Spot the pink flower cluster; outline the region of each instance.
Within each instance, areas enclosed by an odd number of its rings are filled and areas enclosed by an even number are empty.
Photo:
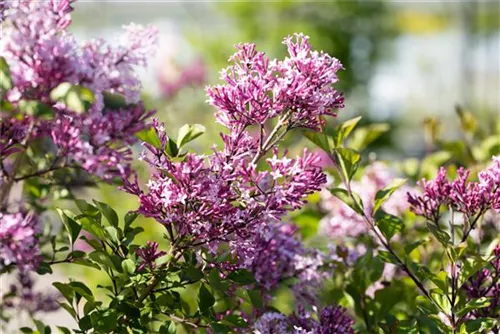
[[[332,87],[338,81],[337,71],[343,67],[338,60],[322,52],[312,51],[308,37],[301,34],[296,34],[285,38],[284,43],[287,47],[289,56],[283,60],[271,60],[262,52],[257,51],[254,44],[237,45],[238,51],[229,59],[233,64],[221,72],[221,77],[227,84],[207,88],[209,103],[218,109],[216,115],[217,121],[228,127],[240,125],[263,124],[269,119],[279,116],[286,116],[289,128],[302,127],[314,129],[319,129],[323,123],[320,116],[327,115],[335,115],[333,109],[343,107],[343,96]]]
[[[36,1],[13,1],[5,11],[6,17],[2,25],[2,38],[0,44],[0,53],[9,66],[14,86],[6,92],[5,98],[17,109],[25,103],[41,102],[54,113],[49,119],[22,113],[14,117],[2,113],[0,140],[0,151],[2,160],[12,153],[13,144],[28,144],[34,139],[51,138],[56,147],[57,157],[52,166],[62,166],[81,167],[90,173],[107,180],[117,176],[128,175],[131,156],[128,146],[135,141],[133,134],[148,126],[147,119],[152,113],[145,110],[139,99],[141,85],[135,70],[135,66],[146,66],[146,60],[154,51],[157,32],[152,27],[145,28],[133,24],[125,27],[125,33],[120,42],[112,45],[101,39],[80,43],[66,30],[71,22],[72,0],[58,0]],[[50,92],[64,82],[90,89],[95,99],[88,112],[82,113],[61,102],[52,100]],[[129,106],[111,109],[104,104],[104,93],[122,94]]]
[[[278,142],[290,129],[298,127],[319,128],[321,124],[319,117],[323,115],[333,115],[332,108],[340,107],[342,98],[331,86],[337,82],[336,72],[341,66],[338,61],[325,54],[311,51],[307,37],[296,35],[285,40],[291,56],[283,61],[271,61],[248,44],[238,46],[239,51],[230,59],[236,64],[222,72],[227,84],[208,88],[209,101],[217,108],[217,120],[229,129],[229,134],[221,134],[224,145],[222,149],[213,148],[213,153],[207,156],[188,153],[181,159],[166,155],[169,140],[162,125],[155,121],[154,125],[159,145],[144,144],[146,149],[141,158],[155,170],[147,185],[148,191],[142,191],[136,181],[126,181],[123,190],[138,196],[140,205],[138,211],[145,216],[154,218],[166,227],[171,240],[182,247],[204,247],[215,253],[221,243],[228,244],[239,266],[250,269],[264,289],[273,289],[281,280],[297,275],[301,282],[308,282],[311,287],[319,276],[318,268],[322,263],[321,257],[306,250],[294,236],[295,230],[282,222],[286,213],[302,207],[306,196],[318,190],[327,181],[320,166],[320,157],[305,150],[295,158],[288,157],[287,151],[278,151]],[[281,118],[272,131],[267,132],[264,123],[275,116],[287,114],[286,119]],[[248,128],[252,124],[262,124],[260,135],[253,137]],[[270,151],[273,156],[265,158]],[[299,294],[304,292],[297,287]]]
[[[472,310],[468,316],[471,318],[477,318],[496,317],[500,311],[500,245],[497,245],[493,253],[494,258],[490,263],[489,267],[483,269],[474,274],[463,287],[469,299],[473,300],[485,297],[490,299],[490,304],[488,307],[480,308]],[[496,327],[496,332],[500,329],[497,325]]]
[[[325,176],[317,165],[317,157],[306,151],[295,159],[284,157],[280,158],[277,151],[267,162],[270,170],[260,171],[249,161],[256,152],[248,148],[255,147],[255,140],[246,133],[241,132],[224,137],[226,145],[223,151],[214,150],[213,154],[207,157],[188,153],[181,162],[173,160],[164,154],[165,147],[159,149],[145,143],[149,153],[143,154],[143,159],[157,170],[147,184],[148,192],[144,193],[135,182],[126,182],[125,190],[139,197],[140,206],[138,211],[147,217],[151,217],[168,227],[172,226],[179,236],[194,239],[196,244],[207,244],[213,251],[221,241],[236,245],[252,239],[255,232],[271,223],[278,223],[281,219],[282,215],[301,206],[306,195],[318,190],[326,180]],[[161,125],[156,122],[155,128],[163,146],[167,144],[168,139]]]
[[[244,254],[247,261],[246,268],[252,272],[260,286],[267,290],[271,290],[277,288],[285,279],[295,278],[299,281],[292,288],[297,299],[311,301],[315,301],[316,297],[314,293],[310,291],[309,287],[312,286],[318,287],[324,278],[319,270],[323,263],[322,255],[312,250],[306,248],[296,235],[297,231],[297,227],[293,225],[281,223],[283,224],[274,224],[267,226],[265,230],[257,234],[248,242],[239,245],[242,247],[239,250],[237,244],[234,245],[239,255]]]
[[[254,329],[256,334],[272,334],[276,333],[289,334],[345,334],[354,333],[353,325],[354,321],[345,314],[346,310],[338,306],[329,306],[324,308],[320,311],[318,316],[319,320],[316,320],[310,313],[300,309],[298,313],[287,317],[280,313],[272,312],[263,314],[255,324]]]
[[[16,264],[20,271],[36,269],[41,259],[39,252],[39,243],[37,234],[41,232],[38,219],[34,214],[28,213],[20,213],[10,214],[0,213],[0,270],[4,267],[12,264]]]
[[[411,210],[416,214],[422,216],[431,221],[436,222],[440,219],[440,209],[443,207],[449,207],[469,218],[482,214],[491,209],[500,212],[500,156],[495,156],[490,166],[478,173],[478,181],[468,181],[470,171],[460,167],[457,172],[458,176],[452,182],[447,179],[447,173],[445,168],[441,167],[435,179],[428,181],[423,179],[419,184],[422,189],[422,194],[415,195],[409,194],[408,201],[411,205]]]
[[[166,253],[162,251],[158,251],[158,243],[154,242],[148,241],[146,246],[138,248],[136,251],[137,255],[141,260],[141,264],[139,265],[137,269],[139,272],[143,271],[145,267],[149,267],[152,271],[155,267],[155,260],[166,254]]]
[[[363,218],[342,201],[330,194],[331,193],[323,189],[321,206],[327,213],[320,223],[320,230],[331,238],[338,241],[348,237],[355,237],[369,232],[369,228]],[[376,162],[368,166],[360,180],[351,182],[352,191],[360,196],[365,212],[368,216],[372,216],[373,206],[374,201],[377,191],[389,185],[395,176],[384,163]],[[386,212],[393,215],[399,215],[406,211],[409,207],[405,195],[410,188],[403,186],[397,190],[381,207]]]

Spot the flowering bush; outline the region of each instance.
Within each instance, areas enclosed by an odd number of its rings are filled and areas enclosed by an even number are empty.
[[[223,144],[206,155],[190,152],[185,146],[204,133],[203,125],[184,125],[175,137],[167,133],[164,126],[139,100],[140,83],[134,71],[136,66],[144,66],[154,47],[155,29],[130,25],[119,47],[100,40],[79,44],[68,31],[72,0],[2,2],[1,86],[0,163],[0,273],[17,274],[20,281],[3,294],[0,315],[6,321],[18,310],[27,311],[37,328],[21,327],[22,333],[51,333],[51,327],[39,321],[38,313],[64,308],[74,320],[72,328],[56,327],[63,333],[315,333],[475,333],[498,332],[500,259],[498,232],[500,208],[500,144],[489,138],[453,161],[448,151],[456,152],[457,146],[439,142],[445,149],[416,163],[417,171],[411,175],[410,161],[403,162],[399,172],[410,178],[431,174],[442,164],[436,176],[421,180],[416,188],[396,176],[397,168],[379,161],[365,161],[359,152],[387,128],[382,124],[356,128],[360,117],[329,127],[325,121],[343,107],[343,96],[335,88],[342,65],[337,59],[312,49],[308,37],[298,33],[283,40],[289,55],[283,59],[270,59],[253,44],[239,44],[229,67],[220,73],[224,84],[207,87],[208,103],[215,107],[215,119],[227,129],[221,135]],[[101,286],[105,294],[90,289],[86,281],[53,282],[59,294],[36,292],[32,277],[51,273],[59,263],[84,266],[106,273],[110,280]],[[137,205],[122,218],[107,203],[77,199],[74,190],[103,181],[114,184],[137,199]],[[138,243],[137,236],[145,230],[134,221],[140,215],[153,219],[164,228],[163,242]],[[282,139],[291,133],[304,136],[324,150],[323,154],[306,149],[294,157],[282,145]],[[132,167],[132,144],[142,140],[144,151],[139,157],[152,171],[148,182],[142,182]],[[63,198],[74,201],[74,210],[58,209],[65,231],[50,230],[52,200]],[[288,313],[276,307],[277,294],[285,292],[294,301]],[[301,224],[316,204],[313,219],[320,229],[305,234]],[[459,111],[466,132],[475,140],[470,114]],[[85,242],[87,247],[75,247],[75,242]],[[469,173],[478,176],[469,181]]]

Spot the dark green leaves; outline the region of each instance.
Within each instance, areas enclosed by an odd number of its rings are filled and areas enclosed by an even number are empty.
[[[198,296],[198,307],[201,313],[206,315],[210,308],[214,305],[215,301],[215,299],[211,293],[206,287],[204,284],[201,284],[199,289]]]
[[[70,109],[78,113],[82,113],[88,110],[94,101],[94,97],[92,91],[84,87],[77,85],[73,85],[69,83],[62,83],[51,91],[50,96],[52,100],[62,102]]]
[[[393,215],[388,214],[382,211],[378,211],[375,216],[375,223],[387,240],[390,240],[394,235],[402,230],[404,226],[402,219]]]
[[[255,283],[255,279],[253,274],[247,270],[245,269],[239,269],[230,273],[230,274],[226,277],[232,281],[242,285],[246,285],[250,284]]]
[[[112,226],[117,227],[118,225],[118,218],[117,214],[114,209],[113,209],[108,205],[104,203],[100,202],[94,200],[95,205],[97,206],[103,215]]]
[[[69,216],[73,216],[70,211],[65,210],[57,209],[64,225],[68,232],[68,233],[70,240],[71,245],[73,245],[77,239],[80,232],[82,228],[83,227],[79,224],[72,218]]]

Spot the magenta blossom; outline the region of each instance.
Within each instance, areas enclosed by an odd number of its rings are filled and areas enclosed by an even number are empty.
[[[38,219],[35,215],[30,213],[19,212],[14,214],[0,213],[0,268],[12,264],[16,264],[21,271],[36,269],[41,260],[39,248],[39,241],[37,235],[41,232]]]
[[[288,49],[289,56],[283,60],[271,60],[262,52],[257,51],[254,44],[242,44],[237,46],[238,50],[230,59],[233,64],[221,72],[221,79],[227,83],[207,88],[209,103],[218,109],[216,116],[218,122],[228,127],[242,125],[263,124],[268,120],[282,115],[287,118],[289,128],[302,127],[314,129],[319,129],[323,123],[320,117],[324,115],[335,115],[334,109],[343,107],[343,96],[332,87],[338,80],[337,73],[342,67],[339,61],[322,52],[313,51],[309,43],[309,38],[301,34],[296,34],[285,38],[284,43]]]
[[[493,157],[493,163],[478,174],[479,181],[468,181],[469,171],[463,168],[459,168],[457,172],[458,176],[455,180],[449,182],[446,176],[446,171],[442,166],[434,180],[423,180],[419,183],[423,191],[421,195],[408,195],[408,200],[414,213],[424,217],[433,222],[438,222],[440,215],[440,209],[443,207],[449,207],[458,212],[460,212],[469,218],[482,214],[491,209],[500,212],[500,157]]]
[[[136,249],[137,256],[142,260],[142,263],[138,266],[137,270],[141,273],[147,265],[152,271],[155,267],[155,260],[166,254],[164,251],[158,251],[158,243],[154,242],[148,241],[146,246]]]

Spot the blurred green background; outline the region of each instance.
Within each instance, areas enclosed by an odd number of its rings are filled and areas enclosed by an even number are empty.
[[[346,69],[340,73],[339,89],[346,93],[346,108],[339,113],[340,120],[362,114],[364,123],[380,122],[389,123],[392,128],[369,148],[383,159],[424,156],[426,149],[423,122],[428,117],[439,117],[444,135],[453,138],[457,136],[458,121],[454,113],[454,105],[461,104],[480,117],[480,125],[486,132],[500,119],[500,3],[496,1],[441,1],[437,2],[399,1],[345,1],[263,2],[258,1],[236,2],[215,2],[81,1],[76,3],[71,30],[79,39],[100,38],[111,40],[119,37],[121,26],[130,22],[156,25],[160,33],[159,51],[152,57],[149,69],[139,71],[144,83],[144,99],[149,107],[158,110],[157,116],[165,123],[167,131],[175,136],[178,128],[186,123],[201,123],[207,127],[207,133],[194,142],[192,148],[198,152],[208,152],[214,143],[220,144],[218,133],[223,129],[215,123],[212,108],[205,104],[204,85],[218,83],[218,71],[226,66],[228,57],[234,52],[234,44],[241,42],[255,42],[260,50],[265,51],[272,57],[282,57],[286,51],[281,42],[284,36],[298,31],[310,35],[313,48],[325,51],[339,59]],[[137,207],[136,199],[121,192],[114,186],[104,186],[91,192],[77,194],[83,198],[94,198],[108,203],[122,215]],[[137,222],[147,229],[141,240],[162,240],[162,228],[150,220],[141,220]],[[90,271],[71,272],[70,276],[93,275],[96,284],[104,278]],[[142,180],[146,180],[148,172],[143,164],[137,161],[136,166],[141,173]],[[65,315],[63,311],[47,316],[60,323]],[[292,143],[299,141],[299,135],[286,139]],[[68,275],[62,268],[62,275]]]

